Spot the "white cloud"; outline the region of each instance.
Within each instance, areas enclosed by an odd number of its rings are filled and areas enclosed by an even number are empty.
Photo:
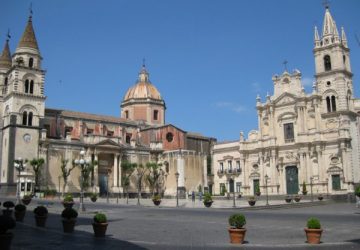
[[[248,109],[244,106],[236,103],[228,102],[219,102],[215,103],[215,105],[217,108],[223,108],[228,109],[234,112],[239,113],[246,111]]]
[[[303,77],[301,81],[303,86],[306,87],[311,87],[313,84],[314,79],[311,77]]]

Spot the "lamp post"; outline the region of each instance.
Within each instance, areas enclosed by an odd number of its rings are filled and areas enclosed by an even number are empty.
[[[89,166],[90,161],[84,159],[85,152],[86,151],[82,150],[80,152],[80,159],[77,159],[74,161],[77,166],[80,166],[81,170],[81,174],[80,193],[80,204],[79,209],[80,211],[84,211],[86,210],[84,204],[83,200],[84,198],[84,189],[83,191],[84,183],[84,172]]]
[[[106,182],[107,186],[107,203],[109,203],[109,184],[110,174],[111,172],[109,168],[107,174],[108,174],[107,177],[107,184]]]
[[[175,173],[176,181],[176,207],[180,206],[179,205],[178,200],[178,183],[179,175],[181,175],[177,172]]]
[[[310,177],[310,182],[311,196],[311,202],[313,202],[313,191],[312,187],[313,183],[312,184],[313,180],[313,177]]]
[[[17,189],[17,204],[20,204],[20,188],[21,190],[20,183],[20,175],[22,170],[23,172],[26,166],[25,162],[24,161],[20,156],[18,159],[14,161],[14,166],[15,168],[18,172]]]
[[[139,172],[137,173],[138,177],[138,195],[137,199],[138,197],[137,204],[138,205],[140,205],[140,198],[141,192],[140,194],[141,181],[142,173]]]
[[[268,185],[268,180],[269,178],[267,174],[265,176],[265,182],[266,196],[266,205],[268,206],[269,205],[268,198],[268,187],[267,183]]]

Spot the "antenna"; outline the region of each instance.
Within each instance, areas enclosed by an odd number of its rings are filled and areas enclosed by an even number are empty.
[[[30,13],[29,17],[31,20],[33,13],[32,6],[32,2],[30,3],[29,12]]]
[[[329,9],[330,1],[328,0],[324,0],[322,4],[326,9]]]
[[[288,61],[285,59],[283,62],[286,73],[288,70],[287,69],[287,65]]]
[[[10,40],[11,36],[10,33],[10,29],[8,29],[7,36],[7,40]]]

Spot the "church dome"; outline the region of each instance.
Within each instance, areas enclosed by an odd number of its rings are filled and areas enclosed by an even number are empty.
[[[123,103],[124,102],[125,102],[132,99],[150,99],[163,101],[161,96],[160,93],[155,86],[150,83],[149,79],[149,75],[144,66],[143,65],[142,69],[139,74],[139,78],[136,84],[133,86],[129,88],[124,97]]]

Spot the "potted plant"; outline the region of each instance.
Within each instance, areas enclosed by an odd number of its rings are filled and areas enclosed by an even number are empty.
[[[296,202],[300,202],[301,198],[301,196],[299,195],[295,195],[294,199]]]
[[[260,186],[258,185],[256,185],[255,188],[255,194],[256,196],[260,196],[261,194],[260,190]]]
[[[302,194],[305,195],[307,194],[307,190],[305,180],[302,185]]]
[[[76,219],[78,215],[77,211],[75,209],[71,208],[65,208],[62,212],[61,216],[62,216],[63,220],[62,218],[63,229],[64,233],[71,233],[75,230],[74,229],[76,223]]]
[[[249,196],[248,198],[248,202],[250,206],[254,206],[256,202],[255,196]]]
[[[90,198],[92,202],[96,202],[97,201],[97,197],[98,197],[97,193],[91,193],[90,196]]]
[[[66,194],[64,198],[62,203],[63,203],[64,208],[72,208],[74,204],[73,196],[70,194]]]
[[[318,195],[318,200],[321,201],[323,200],[323,195],[321,194]]]
[[[358,186],[355,190],[355,195],[358,197],[360,197],[360,186]]]
[[[7,232],[7,230],[13,229],[16,225],[16,224],[13,218],[9,216],[4,215],[0,215],[0,249],[5,250],[9,250],[11,245],[11,240],[12,242],[13,235],[11,232]]]
[[[14,209],[15,209],[15,212],[14,213],[16,221],[23,222],[24,216],[25,218],[26,210],[26,206],[22,204],[17,204]]]
[[[285,198],[286,203],[290,203],[292,201],[292,197],[290,195],[286,195]]]
[[[161,196],[158,194],[154,195],[152,198],[152,202],[153,200],[154,205],[159,206],[161,202]]]
[[[207,207],[211,207],[211,206],[213,202],[211,194],[208,192],[207,191],[204,195],[204,199],[203,202],[206,208]]]
[[[93,228],[95,236],[96,237],[104,237],[106,233],[107,227],[108,226],[107,219],[106,215],[102,213],[96,213],[96,214],[93,219]]]
[[[234,214],[230,216],[228,220],[230,227],[228,230],[230,238],[230,242],[233,243],[235,243],[242,244],[245,237],[246,231],[246,230],[244,227],[245,223],[246,225],[246,220],[244,215],[242,214]]]
[[[24,195],[22,199],[22,203],[25,205],[29,205],[32,199],[32,196],[30,195],[26,195],[28,194]]]
[[[309,218],[307,222],[307,228],[304,229],[306,234],[308,244],[319,244],[320,242],[322,231],[320,221],[316,218]]]
[[[6,201],[3,203],[3,207],[7,208],[5,209],[3,209],[3,215],[10,216],[11,218],[13,210],[10,208],[12,208],[16,205],[11,201]]]
[[[34,210],[36,225],[36,226],[41,227],[45,227],[46,222],[47,218],[48,212],[47,208],[44,206],[37,206]]]

